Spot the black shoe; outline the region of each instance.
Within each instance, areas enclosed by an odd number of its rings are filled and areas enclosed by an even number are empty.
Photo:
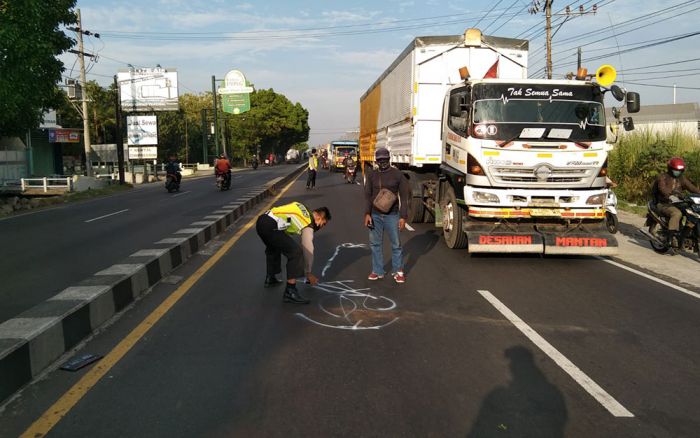
[[[301,295],[300,295],[295,286],[288,284],[284,291],[283,298],[283,302],[287,303],[302,304],[309,304],[310,300],[307,299]]]
[[[283,282],[280,281],[280,280],[275,277],[275,275],[267,275],[265,279],[264,285],[265,287],[269,287],[277,285]]]

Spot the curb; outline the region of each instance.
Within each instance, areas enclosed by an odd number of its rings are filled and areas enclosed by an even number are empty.
[[[198,221],[153,244],[152,248],[137,251],[121,262],[98,272],[17,316],[0,324],[0,404],[12,395],[116,314],[121,311],[196,253],[207,243],[220,234],[244,214],[303,172],[305,166],[301,166],[285,177],[279,177],[224,206]]]

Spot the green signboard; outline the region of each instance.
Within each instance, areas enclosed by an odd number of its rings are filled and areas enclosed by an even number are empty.
[[[222,96],[222,101],[223,111],[232,114],[239,114],[250,110],[250,94],[253,89],[240,71],[232,70],[227,73],[224,80],[224,87],[220,87],[216,92]]]
[[[238,114],[243,113],[250,110],[250,95],[247,93],[237,93],[235,94],[222,94],[222,103],[223,111],[229,113],[234,114]]]

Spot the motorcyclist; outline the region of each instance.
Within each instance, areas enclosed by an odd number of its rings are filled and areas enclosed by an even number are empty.
[[[215,167],[215,171],[217,176],[221,174],[224,176],[225,181],[226,185],[230,183],[231,175],[231,171],[232,167],[229,161],[224,154],[220,154],[216,162]]]
[[[175,155],[171,154],[168,158],[165,169],[167,174],[175,174],[178,185],[180,184],[182,176],[181,175],[181,169],[180,164]]]
[[[673,204],[680,201],[684,195],[684,190],[700,195],[700,190],[694,185],[683,175],[686,167],[683,158],[675,157],[668,161],[667,166],[668,171],[658,176],[655,182],[652,190],[656,204],[656,208],[659,213],[669,218],[668,223],[668,229],[667,242],[669,246],[677,247],[677,243],[679,240],[680,221],[682,217],[682,213],[679,208],[675,207]]]
[[[343,164],[345,167],[345,175],[346,181],[350,182],[351,177],[350,173],[350,169],[355,167],[355,162],[353,158],[350,154],[346,152]]]

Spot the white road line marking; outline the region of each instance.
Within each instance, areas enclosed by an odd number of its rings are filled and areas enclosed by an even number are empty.
[[[669,287],[696,298],[700,299],[700,294],[658,278],[622,264],[599,256],[595,257],[600,260],[615,266],[633,273],[663,285]]]
[[[172,196],[173,198],[178,197],[189,193],[192,191],[184,191],[186,192],[182,192]]]
[[[406,229],[412,232],[413,232],[416,230],[412,227],[407,223],[406,222],[405,227]]]
[[[559,366],[615,417],[634,417],[634,415],[618,402],[574,364],[562,354],[493,295],[489,291],[483,290],[476,291],[480,294],[488,301],[531,341],[554,361]]]
[[[125,209],[116,212],[105,215],[95,218],[84,221],[85,223],[89,223],[95,221],[112,216],[128,211],[129,211],[129,209]]]

